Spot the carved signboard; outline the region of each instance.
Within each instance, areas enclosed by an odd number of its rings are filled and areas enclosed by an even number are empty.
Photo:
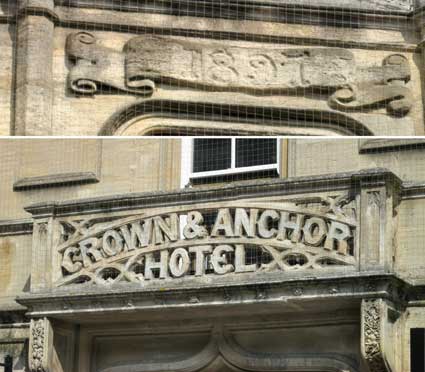
[[[351,51],[339,48],[253,48],[230,46],[215,43],[205,44],[155,36],[145,35],[132,38],[126,43],[122,52],[107,48],[100,44],[94,35],[86,32],[69,34],[66,47],[68,57],[74,64],[68,77],[71,90],[81,94],[93,94],[101,92],[105,88],[140,95],[153,95],[156,84],[171,85],[178,85],[183,88],[201,88],[217,91],[238,91],[253,94],[292,94],[298,91],[327,95],[329,104],[333,109],[345,111],[362,110],[386,106],[389,113],[399,116],[407,115],[412,105],[411,92],[405,85],[410,79],[410,69],[407,59],[401,55],[391,55],[384,59],[381,66],[357,66],[354,55]]]
[[[354,246],[356,224],[352,202],[341,199],[334,199],[325,206],[313,209],[308,209],[287,203],[263,205],[249,202],[245,207],[226,207],[170,212],[154,212],[107,221],[100,220],[61,221],[62,237],[58,249],[60,255],[61,277],[57,283],[58,286],[86,282],[101,284],[120,282],[141,282],[153,280],[220,275],[236,275],[247,273],[319,269],[329,266],[354,266],[356,262]]]

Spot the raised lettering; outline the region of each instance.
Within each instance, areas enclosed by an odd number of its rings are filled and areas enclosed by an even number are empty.
[[[234,266],[232,264],[228,264],[227,261],[226,253],[230,253],[234,251],[233,247],[232,247],[228,245],[220,245],[215,248],[211,256],[211,262],[213,266],[214,271],[216,274],[223,275],[228,273],[234,270]]]
[[[160,216],[154,217],[155,244],[162,244],[167,241],[177,241],[179,238],[179,219],[177,214],[175,213],[169,215],[165,220]]]
[[[293,242],[298,242],[301,238],[301,232],[304,219],[304,214],[295,214],[295,222],[292,217],[290,212],[281,212],[280,220],[279,225],[279,230],[277,238],[279,240],[285,240],[289,239],[288,229],[292,232],[290,236],[290,240]]]
[[[271,222],[277,221],[279,218],[279,213],[274,210],[265,210],[261,215],[258,221],[258,232],[260,237],[265,238],[267,239],[272,238],[277,234],[277,229],[273,228],[270,228]]]
[[[209,234],[204,226],[202,226],[204,219],[201,213],[197,211],[192,211],[187,214],[187,222],[183,230],[183,236],[187,239],[204,238]]]
[[[348,240],[352,237],[351,232],[349,226],[332,220],[329,230],[324,246],[325,249],[332,250],[334,249],[334,243],[336,243],[336,249],[340,254],[344,255],[348,255]]]
[[[79,245],[80,250],[83,262],[83,266],[86,267],[90,265],[94,262],[100,261],[103,257],[100,251],[99,240],[96,238],[89,238],[80,242]]]
[[[131,224],[131,228],[130,231],[127,225],[119,227],[122,234],[128,251],[131,251],[140,247],[144,247],[148,246],[152,238],[152,219],[147,219],[142,221],[144,222],[139,221]]]
[[[248,272],[252,272],[256,271],[257,267],[257,264],[253,263],[255,264],[246,265],[246,258],[245,247],[242,245],[238,244],[237,246],[236,244],[235,255],[235,272],[238,273]]]
[[[244,230],[247,237],[254,238],[256,235],[256,226],[258,215],[258,209],[250,209],[249,217],[246,210],[242,208],[236,208],[235,214],[234,229],[234,234],[236,237],[240,237],[244,235]]]
[[[303,230],[304,234],[304,241],[309,244],[313,246],[319,246],[323,241],[326,237],[327,230],[327,226],[326,222],[322,219],[317,217],[313,217],[306,220]]]
[[[159,278],[164,279],[168,277],[168,261],[169,253],[165,250],[160,251],[160,261],[156,261],[153,253],[149,253],[145,255],[145,273],[144,275],[146,280],[154,279],[155,277],[153,271],[155,269],[159,269]]]
[[[225,236],[228,237],[233,237],[234,235],[232,224],[232,218],[230,212],[231,211],[227,208],[223,209],[219,209],[217,217],[210,236],[214,237],[221,236],[220,231],[223,231]]]
[[[190,259],[189,255],[185,249],[183,248],[176,248],[172,253],[170,257],[169,267],[170,269],[171,274],[175,277],[180,277],[186,274],[188,271],[190,267]]]
[[[111,257],[116,255],[122,252],[124,247],[124,243],[122,238],[118,232],[114,230],[109,230],[104,233],[103,238],[103,250],[107,256]]]
[[[195,253],[195,276],[201,276],[205,274],[205,269],[206,265],[205,258],[205,254],[213,252],[212,251],[212,246],[206,245],[208,246],[204,246],[190,247],[189,250],[190,253]]]

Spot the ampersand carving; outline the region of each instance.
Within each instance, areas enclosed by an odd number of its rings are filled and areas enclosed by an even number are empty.
[[[183,234],[186,239],[202,238],[208,235],[206,228],[202,226],[204,219],[201,213],[197,211],[193,211],[187,214],[187,223],[183,230]]]

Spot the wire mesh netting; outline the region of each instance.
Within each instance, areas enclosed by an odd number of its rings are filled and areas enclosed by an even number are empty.
[[[72,135],[248,135],[406,135],[423,134],[420,65],[421,17],[418,5],[411,0],[335,1],[256,1],[191,1],[163,0],[101,1],[23,1],[20,8],[15,0],[1,0],[0,5],[3,76],[8,83],[5,92],[5,108],[12,110],[12,118],[4,121],[4,133]],[[24,91],[20,81],[27,81],[28,86],[38,88]]]

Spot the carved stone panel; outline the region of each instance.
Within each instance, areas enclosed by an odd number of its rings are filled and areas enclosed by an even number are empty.
[[[341,111],[363,111],[385,106],[391,115],[404,116],[410,111],[412,104],[411,92],[405,85],[410,79],[410,69],[407,59],[401,55],[390,55],[383,60],[381,66],[357,66],[354,54],[351,51],[339,48],[255,48],[228,46],[212,42],[207,45],[202,43],[176,40],[169,38],[147,35],[134,37],[127,42],[122,51],[113,50],[102,45],[95,35],[85,32],[79,32],[68,35],[66,50],[68,58],[74,63],[69,75],[69,85],[74,92],[82,94],[93,94],[102,92],[103,88],[146,96],[154,94],[156,84],[169,85],[177,85],[181,87],[219,91],[238,91],[253,94],[293,94],[300,90],[305,94],[318,94],[327,96],[330,108]]]
[[[357,262],[354,241],[357,224],[352,200],[344,196],[324,198],[317,206],[288,203],[236,203],[213,207],[209,206],[200,207],[196,210],[189,207],[178,210],[171,208],[151,211],[136,215],[112,220],[98,219],[60,221],[62,232],[61,242],[55,249],[59,257],[60,265],[57,286],[87,282],[103,285],[121,282],[139,283],[154,280],[180,278],[184,279],[197,278],[201,279],[212,275],[227,276],[261,273],[265,274],[276,271],[289,272],[303,270],[319,270],[346,267],[356,268]]]

